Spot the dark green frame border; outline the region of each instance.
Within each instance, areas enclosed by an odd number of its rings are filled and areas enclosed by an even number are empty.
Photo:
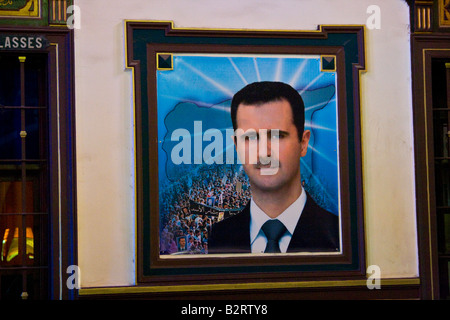
[[[365,70],[364,26],[320,26],[317,31],[259,31],[188,29],[174,28],[171,22],[125,21],[127,58],[127,67],[134,70],[136,137],[137,255],[137,279],[138,283],[181,284],[202,281],[231,281],[261,278],[260,273],[264,272],[272,279],[304,279],[314,276],[326,277],[365,278],[365,259],[363,211],[361,133],[360,122],[360,95],[359,78],[360,72]],[[347,123],[348,167],[349,188],[346,192],[349,200],[350,222],[349,228],[351,253],[349,262],[321,263],[314,262],[297,264],[293,263],[264,265],[246,265],[182,264],[174,262],[172,266],[163,267],[154,265],[151,256],[151,221],[150,217],[152,209],[151,196],[145,196],[156,192],[153,180],[157,178],[157,174],[150,169],[152,162],[156,160],[150,154],[151,137],[149,133],[157,122],[152,122],[149,97],[151,82],[151,76],[147,74],[148,46],[157,44],[192,46],[200,45],[211,46],[271,46],[337,48],[343,52],[345,64],[345,94]]]

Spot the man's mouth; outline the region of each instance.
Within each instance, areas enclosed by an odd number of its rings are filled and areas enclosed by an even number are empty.
[[[257,169],[268,168],[272,167],[271,166],[271,163],[270,162],[267,164],[263,164],[258,162],[255,166]]]
[[[255,169],[258,170],[259,174],[263,176],[271,176],[277,174],[277,173],[279,169],[279,164],[275,166],[272,166],[272,163],[270,162],[267,164],[258,163],[255,165]]]
[[[258,169],[265,169],[269,168],[273,169],[278,168],[280,167],[280,163],[276,161],[275,162],[268,160],[270,161],[265,162],[263,161],[259,161],[255,164],[255,168]]]

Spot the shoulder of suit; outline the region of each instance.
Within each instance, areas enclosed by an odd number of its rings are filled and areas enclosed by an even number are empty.
[[[227,218],[213,224],[213,228],[219,228],[226,227],[231,224],[244,223],[247,219],[248,221],[250,216],[249,211],[249,206],[247,205],[246,207],[237,213]]]
[[[309,194],[307,194],[307,203],[306,201],[304,212],[307,212],[311,214],[320,216],[320,218],[325,219],[327,219],[333,222],[337,222],[339,217],[334,214],[319,206]]]

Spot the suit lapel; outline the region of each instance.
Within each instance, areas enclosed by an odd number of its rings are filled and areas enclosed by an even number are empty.
[[[311,197],[307,193],[307,199],[306,203],[299,220],[297,224],[288,247],[287,252],[297,251],[302,248],[307,248],[310,242],[311,234],[311,230],[314,230],[315,219],[314,218],[314,212],[315,204]]]
[[[251,252],[250,239],[250,200],[244,208],[236,217],[234,235],[235,235],[234,240],[236,245],[241,250],[245,252]]]

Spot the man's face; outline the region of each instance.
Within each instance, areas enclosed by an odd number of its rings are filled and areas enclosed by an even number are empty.
[[[256,143],[257,147],[257,163],[251,159],[251,142],[245,137],[252,134],[237,135],[235,140],[238,154],[250,181],[253,190],[258,189],[262,191],[278,190],[300,184],[300,158],[306,155],[310,134],[309,130],[304,130],[302,141],[299,140],[297,129],[293,122],[293,117],[290,105],[287,100],[282,100],[265,103],[260,105],[239,105],[236,116],[237,130],[245,133],[256,132],[256,140],[267,138],[267,150],[259,147],[259,143]],[[263,173],[264,169],[268,170],[271,165],[264,160],[264,156],[271,159],[272,162],[278,160],[278,167],[274,170],[272,174]],[[267,137],[259,134],[267,132]],[[242,155],[245,151],[245,160]]]

